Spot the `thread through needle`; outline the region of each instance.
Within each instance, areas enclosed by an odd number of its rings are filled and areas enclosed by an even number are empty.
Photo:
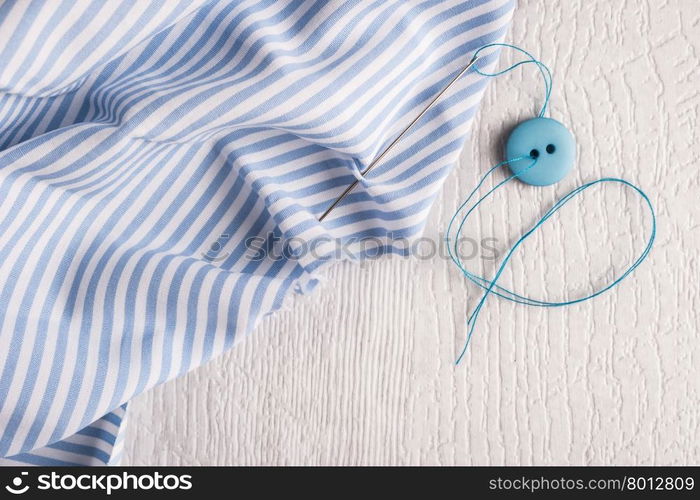
[[[387,147],[363,170],[359,173],[363,176],[370,172],[393,148],[412,128],[438,101],[474,64],[479,57],[475,55],[467,65],[438,93],[431,101]],[[354,190],[359,183],[359,179],[355,181],[347,187],[344,191],[328,208],[318,219],[321,223],[341,201]]]

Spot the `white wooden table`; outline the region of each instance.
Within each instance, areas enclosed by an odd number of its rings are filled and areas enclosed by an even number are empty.
[[[492,298],[486,304],[464,364],[453,366],[465,336],[464,315],[481,297],[443,257],[425,260],[390,257],[360,265],[343,264],[333,268],[324,287],[268,320],[247,340],[220,359],[132,401],[124,464],[696,464],[700,462],[700,134],[700,1],[672,0],[664,2],[523,0],[517,10],[508,40],[541,56],[555,72],[551,116],[569,125],[579,141],[577,171],[554,188],[533,188],[513,183],[484,208],[469,233],[477,238],[494,236],[501,251],[544,209],[575,185],[603,176],[622,176],[647,190],[658,211],[658,239],[650,258],[616,290],[594,301],[566,308],[548,309],[528,308]],[[516,254],[502,282],[536,296],[555,298],[585,293],[611,277],[610,268],[622,269],[643,247],[643,209],[637,197],[610,186],[575,201]],[[425,235],[438,240],[453,209],[490,165],[499,160],[505,133],[518,121],[532,115],[541,103],[542,88],[536,72],[528,67],[491,82],[472,136],[434,209]],[[494,263],[475,258],[470,265],[492,271]]]

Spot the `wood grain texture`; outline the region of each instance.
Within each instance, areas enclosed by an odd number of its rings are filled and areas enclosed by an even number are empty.
[[[495,236],[500,252],[545,208],[575,185],[603,176],[619,176],[638,184],[650,194],[658,213],[658,241],[649,259],[622,286],[592,302],[556,309],[527,308],[491,298],[486,304],[465,362],[456,369],[453,364],[465,337],[465,314],[481,297],[443,257],[426,259],[390,257],[360,265],[342,264],[329,271],[327,284],[289,309],[265,320],[254,334],[226,356],[130,402],[130,422],[124,464],[700,464],[700,207],[698,114],[700,101],[700,3],[696,0],[645,1],[564,1],[524,0],[517,9],[509,41],[537,53],[555,72],[551,116],[571,126],[578,142],[577,171],[554,188],[534,188],[512,183],[482,210],[469,233],[476,238]],[[642,249],[644,216],[638,198],[616,187],[606,187],[576,201],[520,250],[502,281],[536,297],[574,297],[606,282]],[[434,209],[425,235],[437,241],[455,207],[484,171],[499,159],[505,133],[518,121],[530,116],[541,102],[542,88],[535,72],[528,67],[491,82],[470,141]],[[470,261],[475,269],[493,270],[493,262],[478,256]]]

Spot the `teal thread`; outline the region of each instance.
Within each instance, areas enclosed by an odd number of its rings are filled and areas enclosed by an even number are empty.
[[[490,43],[481,47],[474,53],[473,58],[477,58],[482,50],[493,47],[504,47],[513,49],[527,56],[529,58],[516,63],[503,70],[492,73],[483,72],[477,65],[474,71],[483,76],[490,77],[496,77],[511,71],[522,65],[529,64],[535,64],[540,72],[545,86],[545,98],[541,109],[537,117],[544,117],[550,100],[553,83],[553,78],[550,70],[545,64],[538,60],[531,54],[527,51],[511,44],[503,43]]]
[[[510,301],[530,306],[543,307],[561,307],[586,301],[598,296],[616,286],[639,266],[649,254],[656,236],[656,215],[650,199],[640,188],[625,180],[611,177],[603,178],[586,183],[574,189],[561,198],[527,231],[511,246],[498,268],[493,278],[489,280],[468,271],[459,257],[458,247],[460,236],[468,218],[476,210],[480,204],[500,188],[537,164],[538,159],[530,156],[523,156],[503,161],[490,168],[450,219],[445,239],[450,257],[466,278],[484,290],[482,297],[467,319],[467,335],[463,349],[456,361],[457,366],[461,361],[467,350],[474,331],[477,319],[489,295],[493,294]],[[608,285],[588,295],[572,300],[554,302],[529,298],[497,285],[497,282],[513,254],[521,244],[570,200],[587,189],[602,183],[616,183],[630,188],[640,196],[648,208],[651,216],[651,231],[644,250],[628,269]],[[452,229],[460,214],[475,196],[486,180],[494,171],[511,163],[530,158],[533,162],[517,174],[513,174],[498,183],[469,207],[457,226],[453,245],[450,236]],[[475,56],[488,47],[499,46],[512,48],[528,56],[528,60],[519,62],[504,70],[494,73],[485,73],[476,68],[478,73],[489,77],[501,75],[523,64],[535,63],[538,67],[545,83],[545,97],[544,104],[538,116],[542,117],[546,110],[551,93],[552,80],[551,73],[547,67],[524,50],[509,44],[490,44],[477,49]]]

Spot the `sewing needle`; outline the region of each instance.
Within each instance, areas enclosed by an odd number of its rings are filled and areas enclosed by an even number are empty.
[[[477,61],[478,57],[474,56],[471,60],[430,102],[410,123],[382,152],[382,153],[373,160],[360,174],[364,176],[373,169],[412,128],[434,105]],[[323,221],[329,214],[358,184],[360,180],[356,180],[345,189],[345,190],[328,208],[319,218],[319,221]]]

